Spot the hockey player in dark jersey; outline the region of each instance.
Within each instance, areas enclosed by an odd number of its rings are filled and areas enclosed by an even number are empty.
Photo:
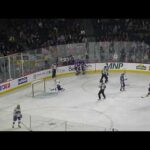
[[[18,127],[21,128],[20,123],[21,125],[21,119],[22,117],[20,105],[16,105],[18,106],[14,109],[13,116],[13,123],[12,128],[14,128],[15,123],[18,119]]]
[[[101,70],[102,75],[100,81],[101,83],[103,79],[104,77],[105,79],[105,83],[109,82],[108,81],[108,71],[105,65],[102,71]]]
[[[146,96],[147,98],[150,94],[150,85],[149,83],[148,92]]]
[[[74,68],[77,73],[77,63],[75,62],[74,64]]]
[[[56,76],[56,67],[57,69],[56,64],[53,64],[52,67],[52,78],[55,78]]]
[[[80,73],[80,61],[78,59],[75,63],[75,67],[76,75],[79,75]]]
[[[77,75],[80,74],[81,69],[80,66],[80,62],[77,63],[77,68],[76,73]]]
[[[98,95],[99,99],[97,100],[101,100],[101,93],[103,96],[105,100],[106,97],[104,92],[106,87],[106,86],[104,82],[102,81],[104,80],[102,80],[99,86],[100,89]]]
[[[150,94],[150,83],[149,85],[148,92],[146,96],[142,96],[141,98],[144,98],[149,96]]]
[[[85,69],[86,65],[83,59],[81,62],[81,68],[83,76],[85,73]]]
[[[125,78],[125,72],[121,74],[120,77],[120,85],[121,83],[120,91],[125,91],[125,80],[127,80],[127,78]]]
[[[150,95],[150,83],[149,85],[147,97],[148,96]]]
[[[148,96],[150,95],[150,83],[149,85],[147,97]]]
[[[109,67],[107,62],[106,65],[103,67],[105,68],[107,73],[107,78],[109,75]]]

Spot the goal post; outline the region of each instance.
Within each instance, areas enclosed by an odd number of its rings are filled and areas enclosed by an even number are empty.
[[[38,79],[40,80],[36,80],[31,83],[32,93],[32,97],[34,97],[36,93],[37,93],[41,92],[39,93],[43,92],[46,93],[46,79]]]

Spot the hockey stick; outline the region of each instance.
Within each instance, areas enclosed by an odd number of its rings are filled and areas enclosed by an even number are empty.
[[[50,91],[56,91],[56,88],[51,89],[49,88]]]

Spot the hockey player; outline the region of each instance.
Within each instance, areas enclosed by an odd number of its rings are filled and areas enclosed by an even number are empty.
[[[147,97],[148,96],[150,95],[150,83],[149,85]]]
[[[61,91],[63,91],[65,89],[63,88],[62,87],[59,80],[57,80],[56,83],[56,88],[58,92]]]
[[[80,73],[80,62],[76,62],[75,65],[76,75],[79,75]]]
[[[149,85],[148,92],[146,96],[142,96],[141,98],[144,98],[149,96],[150,94],[150,83]]]
[[[97,100],[101,100],[101,93],[103,96],[105,100],[106,96],[105,96],[104,92],[106,88],[106,86],[104,82],[102,81],[104,80],[102,80],[99,86],[100,90],[98,94],[99,99]]]
[[[104,77],[105,79],[105,83],[109,82],[108,81],[108,74],[107,67],[105,65],[102,71],[101,70],[102,75],[100,81],[101,83],[103,79]]]
[[[52,64],[52,78],[55,78],[56,76],[56,67],[57,69],[56,64]]]
[[[81,62],[81,68],[83,76],[85,73],[85,69],[86,65],[83,59]]]
[[[56,91],[57,87],[57,79],[55,77],[53,81],[54,81],[54,88],[49,90],[51,91],[49,92],[53,91]]]
[[[123,72],[120,76],[120,85],[121,83],[120,91],[125,91],[125,80],[127,80],[127,78],[125,78],[125,76],[126,72]]]
[[[107,62],[106,65],[103,67],[105,68],[107,73],[107,78],[109,75],[109,67]]]
[[[148,94],[146,96],[147,98],[150,94],[150,85],[149,83]]]
[[[12,128],[14,128],[15,123],[18,119],[18,127],[21,128],[21,126],[20,125],[22,116],[21,111],[20,105],[16,105],[18,106],[14,109],[13,116],[13,123]]]

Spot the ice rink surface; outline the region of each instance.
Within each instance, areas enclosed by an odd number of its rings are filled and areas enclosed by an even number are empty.
[[[105,93],[106,93],[106,100],[98,101],[99,81],[101,74],[90,74],[60,78],[61,83],[65,89],[65,91],[58,93],[50,93],[48,89],[54,88],[54,81],[50,80],[46,80],[46,93],[42,93],[43,87],[43,82],[36,85],[35,93],[36,93],[35,97],[31,97],[31,87],[29,86],[0,97],[0,131],[30,131],[28,130],[37,131],[109,131],[113,128],[119,131],[150,131],[150,97],[142,98],[140,97],[146,95],[150,81],[150,75],[142,74],[127,73],[127,82],[126,91],[120,93],[120,73],[111,73],[109,76],[109,81],[106,86],[107,86]],[[23,116],[22,120],[23,124],[21,129],[16,128],[12,129],[11,127],[12,123],[13,111],[17,104],[21,105],[22,114]]]

